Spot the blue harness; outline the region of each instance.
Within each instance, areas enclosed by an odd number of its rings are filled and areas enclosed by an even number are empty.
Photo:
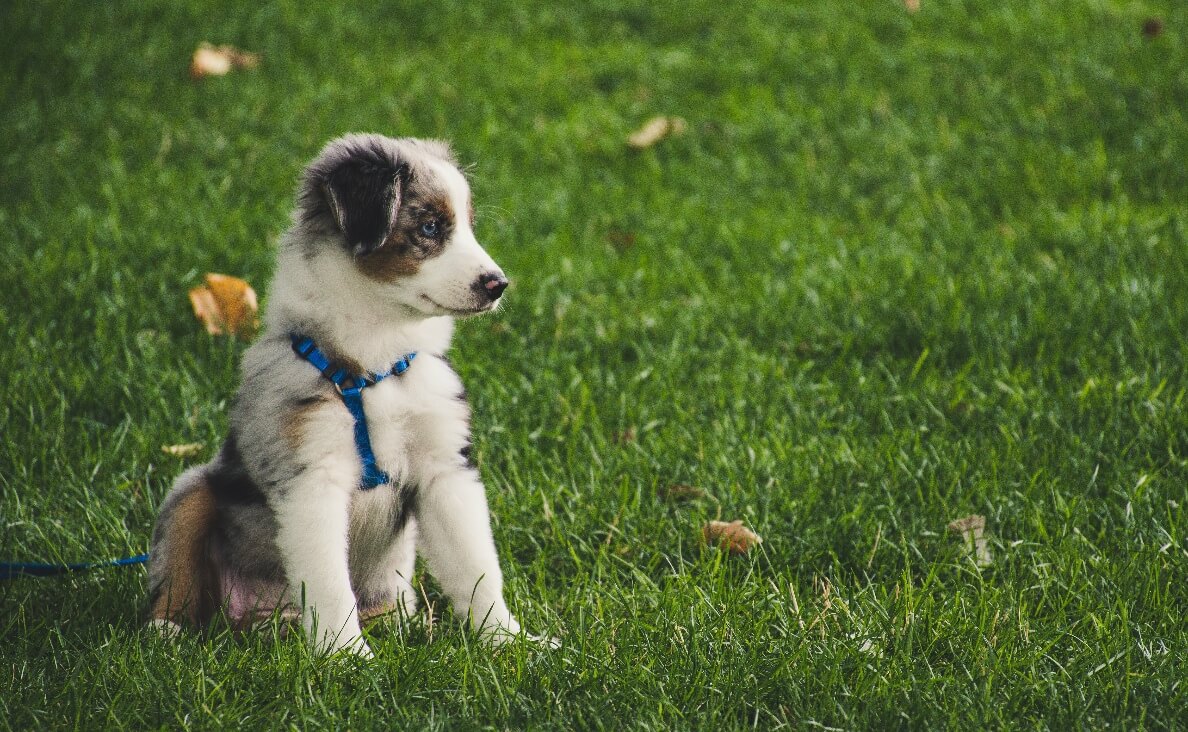
[[[352,374],[343,368],[336,368],[318,348],[312,339],[298,334],[291,334],[292,347],[299,356],[310,363],[332,382],[354,419],[354,434],[356,449],[363,467],[360,489],[368,490],[390,482],[390,476],[378,467],[371,443],[362,398],[362,390],[392,375],[402,375],[409,367],[417,352],[410,353],[395,361],[391,368],[381,373],[368,372],[361,374]]]

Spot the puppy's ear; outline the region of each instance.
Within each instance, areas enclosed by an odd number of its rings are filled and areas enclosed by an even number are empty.
[[[322,196],[336,225],[354,254],[364,256],[382,245],[394,228],[401,201],[407,170],[405,166],[367,156],[351,156],[332,169],[324,178],[320,186]]]

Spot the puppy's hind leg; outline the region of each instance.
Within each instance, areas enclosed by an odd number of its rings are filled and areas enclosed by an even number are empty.
[[[176,635],[183,620],[202,628],[218,608],[218,577],[210,555],[210,537],[215,516],[215,500],[206,479],[204,466],[189,470],[178,478],[163,504],[154,532],[149,562],[150,596],[149,624],[168,636]]]
[[[416,557],[416,522],[409,517],[386,553],[374,567],[369,567],[365,573],[353,582],[358,603],[358,610],[361,622],[365,624],[380,617],[394,614],[402,620],[408,620],[416,610],[417,598],[412,583]]]

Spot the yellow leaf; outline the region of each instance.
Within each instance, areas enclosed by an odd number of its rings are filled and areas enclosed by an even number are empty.
[[[641,149],[650,147],[669,135],[678,135],[684,132],[687,126],[684,119],[677,117],[669,117],[659,116],[651,119],[628,137],[628,143],[632,148]]]
[[[201,451],[204,447],[203,443],[182,443],[184,444],[166,445],[162,446],[162,451],[167,454],[182,458],[192,457]]]
[[[716,521],[710,521],[702,529],[703,536],[706,543],[728,551],[733,554],[745,554],[755,545],[762,543],[762,538],[745,526],[741,520],[735,520],[730,522]]]
[[[190,67],[190,73],[193,79],[199,79],[209,76],[224,76],[234,68],[254,68],[259,64],[260,56],[256,53],[246,52],[229,45],[224,45],[216,47],[208,43],[203,43],[195,50]]]
[[[257,326],[258,303],[256,293],[246,281],[235,277],[209,272],[205,277],[206,285],[189,290],[189,297],[195,315],[211,335],[229,333],[247,338],[253,335]]]

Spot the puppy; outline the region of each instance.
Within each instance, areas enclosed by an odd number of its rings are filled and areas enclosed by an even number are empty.
[[[410,581],[418,551],[460,615],[497,641],[521,632],[506,604],[483,485],[469,461],[469,411],[461,382],[444,356],[452,337],[453,319],[493,311],[509,281],[474,237],[470,189],[446,143],[353,134],[329,143],[303,173],[293,222],[283,237],[261,337],[243,354],[241,382],[226,440],[214,461],[181,474],[165,499],[154,530],[149,562],[151,623],[173,633],[183,621],[201,628],[222,610],[236,627],[247,627],[278,612],[301,618],[308,639],[318,651],[371,654],[360,631],[361,620],[396,609],[412,613],[416,599]]]

